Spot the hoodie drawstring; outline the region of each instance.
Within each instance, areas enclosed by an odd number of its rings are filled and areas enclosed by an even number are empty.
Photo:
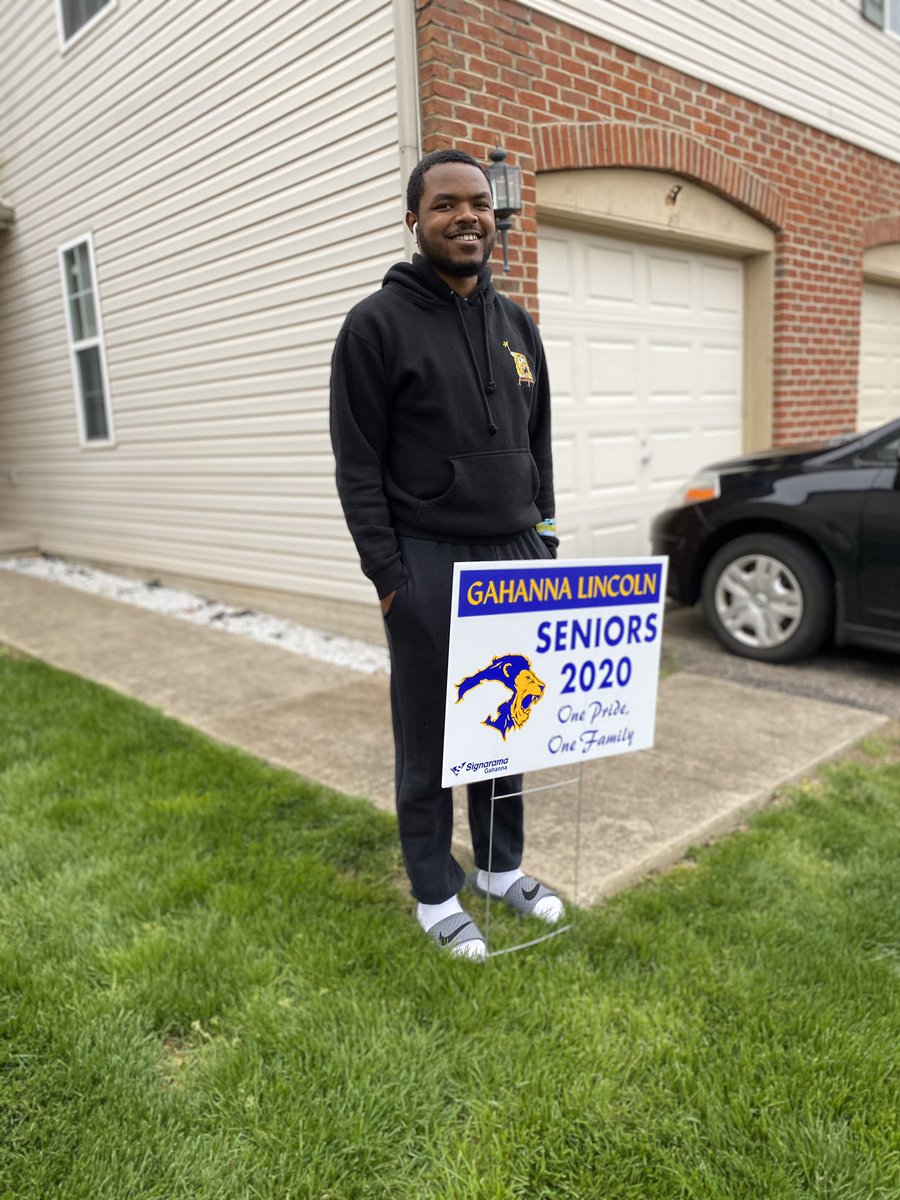
[[[493,376],[492,363],[490,353],[486,305],[483,292],[479,291],[478,295],[480,300],[484,343],[484,351],[488,369],[489,378],[486,384],[484,383],[464,317],[460,299],[456,292],[452,292],[455,304],[478,383],[484,410],[488,423],[488,432],[492,435],[497,434],[497,426],[494,420],[489,401],[488,396],[494,393],[496,386]]]
[[[493,394],[496,388],[493,373],[492,361],[490,353],[487,314],[487,304],[485,298],[484,293],[480,291],[479,295],[481,303],[482,313],[482,322],[485,358],[488,365],[488,371],[489,377],[485,389],[488,395]]]

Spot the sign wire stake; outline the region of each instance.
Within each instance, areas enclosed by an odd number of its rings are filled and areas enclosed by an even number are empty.
[[[574,878],[573,885],[573,914],[572,927],[577,921],[579,898],[581,845],[581,825],[584,773],[584,762],[579,765],[578,783],[576,807],[575,846]]]
[[[489,835],[487,877],[485,908],[485,940],[487,952],[486,958],[490,956],[491,896],[494,818],[496,794],[496,779],[491,779],[491,795],[489,825]]]
[[[581,819],[583,795],[584,766],[581,762],[577,777],[577,797],[576,804],[572,920],[566,924],[528,941],[497,950],[490,950],[492,858],[495,801],[535,791],[560,789],[576,782],[576,777],[535,788],[523,789],[519,792],[496,795],[496,779],[491,779],[491,798],[486,896],[485,901],[485,942],[487,950],[484,961],[540,944],[576,928],[579,896],[581,845]]]

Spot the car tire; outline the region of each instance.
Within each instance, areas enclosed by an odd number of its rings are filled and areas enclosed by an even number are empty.
[[[807,547],[781,534],[760,533],[739,536],[720,549],[712,558],[703,576],[702,599],[707,621],[722,644],[735,654],[760,661],[784,663],[812,654],[818,649],[833,626],[833,580],[821,559]]]

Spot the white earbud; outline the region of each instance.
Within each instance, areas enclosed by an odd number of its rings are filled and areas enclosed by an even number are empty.
[[[415,240],[418,241],[418,223],[414,222],[412,229],[412,233]]]

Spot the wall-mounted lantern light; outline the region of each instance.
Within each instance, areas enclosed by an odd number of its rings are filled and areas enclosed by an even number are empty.
[[[506,165],[507,151],[497,148],[489,154],[493,164],[486,171],[490,183],[496,228],[500,234],[503,253],[503,265],[504,273],[509,273],[508,246],[508,231],[512,227],[511,216],[520,212],[522,207],[521,196],[521,172],[519,168]]]

